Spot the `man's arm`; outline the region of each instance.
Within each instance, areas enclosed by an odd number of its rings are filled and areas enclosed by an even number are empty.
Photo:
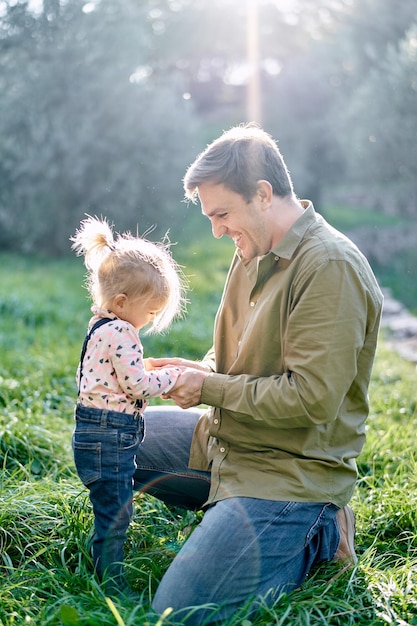
[[[200,362],[195,362],[191,360],[175,357],[168,358],[148,358],[147,360],[154,369],[173,367],[179,367],[182,373],[175,386],[171,389],[169,393],[161,395],[165,399],[172,399],[179,406],[184,409],[200,404],[202,387],[205,379],[212,371],[208,363]]]
[[[294,304],[289,314],[287,326],[282,341],[282,359],[285,371],[258,376],[242,371],[234,374],[212,373],[203,382],[201,402],[230,411],[236,420],[241,422],[264,421],[281,428],[302,428],[333,421],[360,368],[362,383],[369,377],[379,316],[379,308],[361,274],[348,263],[339,260],[321,264],[309,277],[303,277],[295,291]],[[253,350],[259,360],[259,344],[258,333],[263,333],[269,323],[261,321],[256,331],[252,325],[249,338],[245,338],[247,351]]]
[[[181,375],[173,389],[168,393],[161,396],[165,399],[172,399],[179,406],[184,409],[195,406],[201,403],[201,394],[205,378],[210,375],[210,372],[199,369],[187,368],[182,371]]]

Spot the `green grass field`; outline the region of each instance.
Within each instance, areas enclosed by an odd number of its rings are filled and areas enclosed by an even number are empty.
[[[170,624],[169,617],[146,619],[149,599],[188,531],[199,520],[199,514],[170,510],[149,496],[137,496],[135,516],[129,532],[126,560],[131,584],[143,597],[142,605],[114,604],[107,600],[92,573],[90,546],[93,519],[88,497],[74,470],[70,445],[76,389],[74,376],[89,311],[86,291],[82,288],[83,268],[80,260],[55,261],[1,256],[0,261],[0,477],[0,626],[35,625],[100,626],[115,625]],[[360,477],[352,504],[356,513],[358,566],[348,572],[331,563],[313,572],[301,589],[281,599],[273,609],[261,609],[259,617],[251,623],[243,612],[229,626],[367,625],[387,624],[403,626],[417,624],[417,456],[416,370],[389,350],[381,339],[371,387],[371,409],[366,446],[359,460]],[[227,241],[182,246],[180,259],[190,279],[189,312],[165,337],[143,337],[146,355],[178,354],[198,359],[210,345],[213,319],[232,248]]]

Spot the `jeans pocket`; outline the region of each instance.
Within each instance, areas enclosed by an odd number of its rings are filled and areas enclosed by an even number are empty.
[[[101,455],[102,447],[100,442],[88,442],[82,441],[78,438],[75,432],[72,439],[72,444],[75,464],[79,478],[86,487],[101,478]]]
[[[121,432],[119,442],[120,449],[123,451],[127,451],[131,450],[133,453],[135,448],[139,446],[141,442],[141,437],[140,433],[136,432]]]

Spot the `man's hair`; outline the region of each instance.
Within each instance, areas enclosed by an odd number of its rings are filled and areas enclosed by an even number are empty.
[[[233,127],[224,133],[210,144],[196,159],[186,172],[184,179],[185,197],[195,202],[197,198],[198,185],[205,183],[223,184],[233,191],[240,194],[249,202],[256,193],[258,180],[267,180],[271,185],[275,196],[286,197],[293,194],[293,187],[289,172],[277,145],[270,135],[258,126],[250,124]]]

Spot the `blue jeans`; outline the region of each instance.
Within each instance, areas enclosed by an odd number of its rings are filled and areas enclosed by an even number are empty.
[[[74,459],[78,474],[81,480],[88,489],[94,513],[95,533],[93,540],[93,557],[95,569],[100,579],[113,579],[115,587],[125,585],[123,563],[126,534],[132,515],[133,478],[136,468],[136,456],[144,434],[144,421],[140,414],[131,415],[114,411],[101,410],[78,405],[75,412],[76,424],[72,440]]]
[[[227,622],[242,606],[249,605],[256,611],[256,600],[262,597],[267,604],[272,604],[282,591],[288,592],[300,586],[312,567],[320,562],[332,559],[337,550],[340,538],[336,517],[337,507],[329,503],[282,502],[232,496],[209,507],[205,513],[202,521],[187,540],[163,577],[154,597],[152,607],[160,614],[169,606],[175,610],[174,616],[191,626]],[[200,412],[194,409],[186,411],[172,407],[155,407],[146,409],[147,437],[142,446],[135,478],[135,487],[159,497],[169,504],[194,508],[200,508],[207,498],[210,477],[208,473],[189,470],[187,466],[192,434]]]

